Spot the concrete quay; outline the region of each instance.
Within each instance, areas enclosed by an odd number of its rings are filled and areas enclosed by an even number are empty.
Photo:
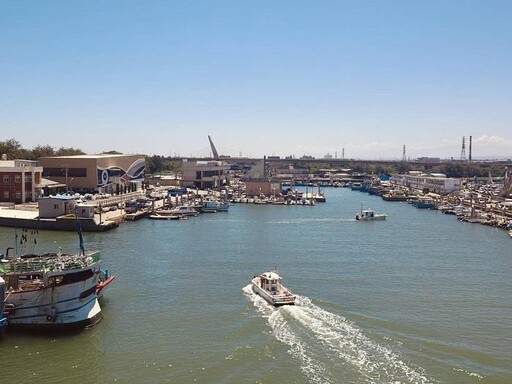
[[[148,216],[150,211],[161,208],[166,204],[170,204],[169,199],[158,198],[149,200],[151,202],[151,206],[133,213],[127,213],[123,204],[132,199],[141,198],[146,195],[142,192],[136,192],[128,194],[90,201],[89,204],[96,206],[94,217],[88,218],[78,218],[83,232],[104,232],[118,227],[120,223],[126,220],[131,221]],[[0,206],[0,226],[44,230],[71,231],[76,231],[76,227],[77,223],[75,214],[68,214],[52,218],[43,218],[39,217],[39,211],[37,202],[17,205],[11,204]],[[117,209],[110,209],[113,207]]]

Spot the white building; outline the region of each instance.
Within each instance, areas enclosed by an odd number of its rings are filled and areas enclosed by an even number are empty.
[[[460,179],[452,178],[448,178],[443,174],[396,174],[391,176],[390,182],[406,187],[423,190],[426,189],[431,192],[442,194],[452,193],[461,189],[461,183]]]
[[[194,187],[202,189],[213,188],[218,188],[222,186],[226,183],[227,178],[230,167],[225,162],[216,160],[206,161],[188,161],[184,159],[182,164],[183,180],[183,186],[188,187]]]
[[[75,214],[76,200],[74,196],[66,195],[56,195],[54,196],[44,197],[39,199],[38,203],[39,209],[39,218],[55,218],[64,215],[71,214]]]

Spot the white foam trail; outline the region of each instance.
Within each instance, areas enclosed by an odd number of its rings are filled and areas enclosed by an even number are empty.
[[[321,222],[346,222],[357,221],[354,219],[338,218],[332,217],[334,218],[302,218],[290,219],[280,220],[270,221],[267,223],[272,224],[305,224]]]
[[[250,284],[243,289],[245,294],[253,303],[260,314],[267,318],[273,333],[276,338],[290,347],[289,353],[300,362],[300,369],[312,383],[338,383],[343,372],[360,377],[361,382],[374,383],[403,383],[426,384],[434,381],[426,377],[422,369],[418,367],[413,367],[404,362],[398,353],[380,345],[363,334],[363,332],[352,323],[341,316],[330,313],[313,304],[309,298],[298,295],[295,306],[286,306],[275,309],[263,299],[253,293]]]
[[[254,305],[258,311],[263,317],[267,318],[275,337],[282,342],[290,346],[290,353],[293,357],[298,359],[301,363],[300,369],[309,379],[313,383],[322,383],[329,384],[337,382],[331,380],[328,376],[326,367],[321,362],[314,358],[312,353],[308,353],[308,345],[290,329],[282,315],[280,310],[275,308],[269,304],[262,298],[254,293],[250,284],[242,289],[245,295]]]

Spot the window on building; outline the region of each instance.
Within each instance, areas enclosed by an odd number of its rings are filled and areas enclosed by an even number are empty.
[[[4,175],[3,178],[3,182],[4,184],[8,184],[9,182],[9,175]]]
[[[44,168],[43,175],[43,177],[65,177],[66,175],[66,168]],[[70,177],[87,177],[87,169],[85,168],[67,168],[67,176]]]
[[[15,183],[21,183],[21,175],[15,175]]]
[[[21,192],[17,191],[15,194],[17,200],[20,200],[21,198]]]
[[[5,191],[4,190],[3,195],[4,200],[8,200],[10,196],[9,195],[9,191]]]

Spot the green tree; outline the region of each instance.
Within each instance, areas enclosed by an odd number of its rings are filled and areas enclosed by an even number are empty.
[[[13,138],[14,139],[9,139],[4,141],[0,141],[0,155],[6,155],[7,159],[11,160],[19,158],[20,152],[21,148],[22,149],[21,145],[18,141]]]
[[[68,156],[81,155],[85,155],[85,151],[84,153],[82,150],[71,147],[70,148],[60,147],[56,152],[56,156]]]
[[[54,148],[48,145],[38,145],[32,149],[31,152],[32,159],[37,159],[41,157],[46,157],[55,156],[55,153]]]

